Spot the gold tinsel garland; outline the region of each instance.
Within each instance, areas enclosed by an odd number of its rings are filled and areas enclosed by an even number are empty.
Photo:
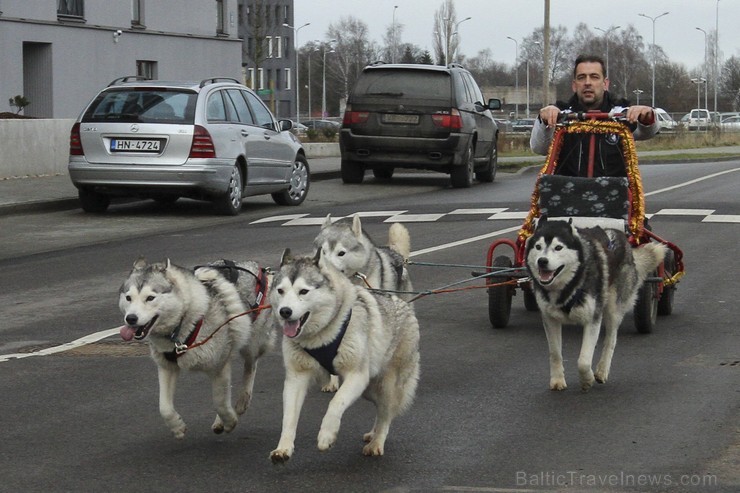
[[[547,160],[539,172],[531,200],[529,213],[522,227],[519,231],[519,241],[523,243],[534,231],[534,220],[539,217],[539,185],[540,177],[544,174],[551,173],[556,169],[565,134],[583,133],[588,134],[616,134],[620,136],[622,152],[626,165],[626,173],[628,178],[631,198],[631,213],[629,223],[629,230],[636,243],[639,243],[643,226],[645,210],[642,182],[637,160],[637,154],[632,133],[627,126],[622,123],[613,121],[586,120],[581,122],[575,122],[557,129],[549,148]]]

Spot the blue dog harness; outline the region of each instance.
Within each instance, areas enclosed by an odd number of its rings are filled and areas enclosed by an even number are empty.
[[[332,375],[337,375],[333,363],[334,358],[337,356],[338,350],[348,327],[351,317],[352,311],[350,310],[342,324],[339,332],[333,341],[323,346],[315,348],[304,348],[305,351],[311,356],[325,369]]]

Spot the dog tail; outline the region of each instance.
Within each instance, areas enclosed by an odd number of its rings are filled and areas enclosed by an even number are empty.
[[[225,317],[234,317],[228,324],[230,338],[238,349],[246,345],[251,334],[251,321],[248,316],[233,316],[246,313],[246,308],[235,285],[224,277],[219,270],[211,267],[206,266],[197,268],[195,272],[196,278],[217,296],[223,304],[224,314]]]
[[[660,243],[649,243],[634,249],[633,254],[638,275],[639,281],[641,283],[646,279],[651,272],[655,270],[665,257],[667,247]]]
[[[410,235],[407,229],[401,223],[393,223],[389,230],[389,248],[390,248],[398,253],[405,259],[409,258],[411,247]]]

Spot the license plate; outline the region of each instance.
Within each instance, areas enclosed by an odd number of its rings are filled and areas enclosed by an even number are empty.
[[[110,146],[112,152],[120,152],[124,151],[133,152],[159,152],[161,148],[161,140],[151,139],[153,140],[137,139],[112,139]]]
[[[419,115],[397,114],[383,114],[383,123],[408,124],[418,124],[419,120]]]

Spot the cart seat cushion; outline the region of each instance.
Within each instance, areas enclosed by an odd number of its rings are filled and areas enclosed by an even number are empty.
[[[627,177],[599,177],[595,178],[573,177],[547,174],[541,176],[538,184],[539,192],[539,203],[540,215],[545,215],[549,217],[562,216],[608,217],[629,220],[630,202],[629,183]]]

